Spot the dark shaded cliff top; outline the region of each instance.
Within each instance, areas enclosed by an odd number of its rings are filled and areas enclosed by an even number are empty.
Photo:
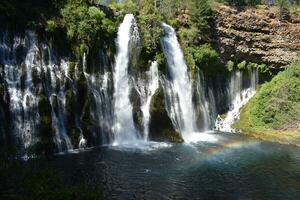
[[[249,8],[240,12],[234,8],[222,5],[223,6],[217,6],[214,10],[216,21],[216,29],[218,37],[216,39],[216,43],[221,55],[223,61],[234,60],[245,60],[257,63],[264,63],[273,68],[283,67],[295,60],[300,59],[300,16],[291,12],[289,21],[280,21],[278,12],[276,12],[276,8]]]

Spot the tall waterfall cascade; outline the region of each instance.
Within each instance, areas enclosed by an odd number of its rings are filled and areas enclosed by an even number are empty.
[[[257,86],[258,84],[258,71],[255,69],[249,69],[248,75],[248,78],[244,77],[244,74],[240,71],[235,71],[231,76],[228,90],[229,92],[228,102],[230,102],[229,109],[228,113],[226,114],[225,118],[221,118],[220,114],[215,123],[215,129],[224,132],[236,132],[236,130],[232,127],[235,121],[239,119],[240,113],[240,109],[255,95]],[[248,80],[247,84],[246,82],[247,88],[243,87],[243,83],[246,80]]]
[[[132,109],[132,105],[129,98],[131,88],[129,84],[129,76],[128,71],[130,42],[133,40],[137,40],[137,26],[134,16],[131,14],[127,14],[124,19],[118,30],[117,45],[117,50],[116,61],[114,71],[114,123],[113,127],[114,137],[113,145],[124,144],[129,144],[136,143],[140,138],[140,137],[134,125],[133,114]],[[131,34],[135,32],[136,34]]]
[[[175,30],[170,26],[164,23],[163,22],[164,35],[161,40],[162,47],[168,63],[169,76],[166,82],[164,90],[166,95],[168,107],[167,109],[172,120],[176,127],[176,129],[180,131],[185,141],[189,141],[190,136],[196,131],[195,119],[195,115],[193,107],[192,96],[192,85],[191,81],[189,77],[188,70],[184,60],[184,56],[177,38]]]

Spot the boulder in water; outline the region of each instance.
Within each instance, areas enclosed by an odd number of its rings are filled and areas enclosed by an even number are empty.
[[[167,112],[165,108],[164,96],[161,88],[156,91],[156,92],[153,96],[151,101],[150,112],[151,120],[150,118],[149,133],[149,138],[150,140],[159,141],[164,141],[176,143],[181,143],[184,141],[182,138],[181,134],[177,132],[174,128],[171,120],[169,117]]]

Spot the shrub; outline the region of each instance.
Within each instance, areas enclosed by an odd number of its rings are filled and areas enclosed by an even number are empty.
[[[234,62],[230,60],[229,60],[226,65],[226,67],[228,71],[232,71],[234,68]]]
[[[55,31],[58,27],[57,23],[53,20],[48,20],[46,23],[46,28],[44,29],[48,32],[52,32],[51,33]]]
[[[192,55],[196,65],[204,71],[211,72],[215,72],[215,71],[220,69],[221,65],[220,66],[219,55],[209,44],[205,44],[196,47],[192,47],[188,48],[188,52]]]
[[[281,72],[275,77],[272,80],[272,81],[263,85],[253,100],[252,106],[250,110],[249,116],[249,120],[250,126],[255,127],[260,127],[276,129],[281,127],[281,126],[290,122],[296,118],[300,119],[300,61],[297,61],[289,66],[285,71]]]
[[[69,39],[72,43],[76,54],[81,55],[89,49],[96,49],[100,47],[113,40],[116,30],[116,24],[112,20],[107,17],[103,11],[98,8],[94,6],[89,6],[83,1],[69,1],[64,7],[61,12],[63,18],[64,24],[67,30],[67,35]]]
[[[240,62],[237,66],[237,67],[239,70],[243,70],[246,69],[247,65],[247,61],[243,60],[245,61]]]

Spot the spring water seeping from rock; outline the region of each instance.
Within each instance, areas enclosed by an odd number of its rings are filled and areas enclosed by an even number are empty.
[[[49,117],[52,123],[51,125],[54,132],[53,142],[56,146],[57,151],[60,151],[73,148],[69,138],[66,132],[64,115],[65,99],[65,84],[66,78],[67,62],[63,60],[58,61],[52,53],[51,47],[47,45],[38,43],[37,35],[31,31],[27,31],[24,36],[16,35],[10,35],[6,32],[2,32],[0,46],[0,62],[3,66],[4,70],[4,79],[7,84],[7,88],[10,100],[9,108],[11,119],[11,132],[17,146],[25,149],[31,147],[40,141],[41,133],[39,133],[40,116],[38,109],[39,100],[43,96],[48,99],[51,107],[51,113]]]
[[[104,51],[100,50],[98,59],[101,61],[101,66],[96,66],[101,69],[94,70],[98,72],[88,73],[86,72],[84,73],[87,81],[88,88],[91,93],[91,96],[93,100],[91,103],[91,115],[95,122],[96,128],[95,126],[94,131],[99,137],[97,139],[101,140],[101,144],[108,144],[110,141],[110,136],[112,133],[111,127],[113,126],[113,111],[112,113],[113,105],[113,100],[112,102],[113,94],[112,95],[113,87],[113,81],[112,74],[109,68],[109,63],[106,56]],[[84,141],[84,138],[81,140]]]
[[[205,78],[203,73],[199,70],[196,74],[195,81],[194,96],[195,100],[194,104],[194,108],[197,118],[196,120],[198,129],[202,132],[210,131],[213,130],[215,121],[217,115],[216,104],[215,98],[213,93],[213,89],[210,85],[205,82]]]
[[[224,132],[234,132],[236,131],[232,126],[237,119],[239,119],[240,109],[255,95],[258,82],[258,73],[257,69],[248,69],[247,72],[238,71],[232,72],[230,79],[228,90],[228,94],[229,110],[227,114],[223,118],[219,115],[216,121],[215,126],[216,130]]]

